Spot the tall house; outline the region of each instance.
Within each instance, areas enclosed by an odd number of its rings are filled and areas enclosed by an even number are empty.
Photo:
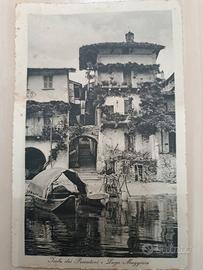
[[[76,70],[72,68],[29,68],[27,72],[27,93],[26,116],[26,147],[25,152],[26,174],[26,179],[31,179],[45,167],[57,163],[57,166],[66,166],[68,162],[66,146],[66,136],[68,121],[68,115],[71,101],[75,103],[74,94],[74,87],[72,87],[73,82],[69,80],[69,73]]]
[[[60,101],[69,102],[69,73],[71,72],[75,72],[75,69],[71,68],[28,68],[27,75],[27,100],[33,100],[37,102],[41,102]]]
[[[80,69],[84,69],[93,74],[92,77],[94,80],[93,84],[99,87],[103,90],[111,91],[112,95],[107,96],[105,103],[113,113],[127,114],[130,105],[127,98],[132,98],[132,109],[139,110],[139,98],[133,90],[138,88],[140,83],[147,82],[153,82],[156,78],[159,71],[159,65],[155,64],[160,51],[165,48],[163,46],[151,43],[135,42],[134,39],[134,35],[131,31],[125,34],[125,42],[112,42],[87,45],[80,48]],[[124,94],[121,96],[115,94],[119,91]],[[124,96],[128,91],[128,95]],[[114,93],[114,98],[111,97]]]
[[[143,112],[143,99],[142,91],[148,91],[148,97],[150,101],[150,90],[152,95],[154,95],[154,87],[161,94],[163,103],[161,109],[168,116],[163,119],[170,119],[172,124],[174,121],[174,89],[168,91],[169,86],[174,85],[174,74],[169,80],[165,81],[157,63],[157,59],[161,50],[166,47],[154,43],[140,42],[135,41],[134,32],[125,33],[125,42],[109,42],[87,45],[80,47],[80,70],[86,70],[88,82],[87,87],[87,96],[95,97],[93,101],[89,100],[88,106],[95,116],[95,122],[93,123],[99,127],[97,154],[97,163],[96,167],[98,172],[105,171],[111,164],[112,168],[110,170],[119,174],[128,171],[128,179],[135,181],[174,181],[175,177],[175,133],[163,128],[158,125],[153,131],[145,132],[137,127],[136,121]],[[148,121],[143,120],[139,126]],[[133,124],[135,129],[130,129]],[[151,126],[147,125],[150,131]],[[173,175],[169,173],[173,171]]]
[[[35,137],[43,137],[46,129],[50,129],[50,124],[52,120],[54,126],[60,125],[61,121],[65,121],[67,117],[67,105],[69,102],[70,97],[69,82],[69,73],[75,71],[74,69],[67,69],[69,68],[59,69],[29,68],[27,76],[27,106],[26,129],[26,135],[28,140]],[[52,115],[49,115],[51,110]]]

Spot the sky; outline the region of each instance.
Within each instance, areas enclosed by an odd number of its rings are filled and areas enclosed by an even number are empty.
[[[79,48],[84,45],[101,42],[120,42],[125,41],[125,34],[129,31],[134,32],[135,38],[135,42],[151,42],[166,46],[166,48],[160,52],[157,62],[160,66],[160,70],[163,70],[167,79],[174,71],[173,58],[172,18],[170,11],[132,11],[134,12],[112,13],[106,13],[66,15],[29,15],[28,22],[28,67],[37,68],[76,68],[76,72],[70,74],[70,78],[82,83],[86,83],[85,72],[79,71]]]

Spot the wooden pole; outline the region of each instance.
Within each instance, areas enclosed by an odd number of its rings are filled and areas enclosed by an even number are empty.
[[[51,156],[50,154],[50,159],[51,169],[53,167],[52,156],[52,150],[53,136],[53,116],[51,116],[50,131],[50,150]]]

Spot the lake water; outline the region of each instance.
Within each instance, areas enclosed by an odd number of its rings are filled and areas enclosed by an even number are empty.
[[[26,209],[25,220],[25,255],[59,256],[108,257],[177,257],[177,218],[176,195],[157,195],[155,196],[143,196],[131,198],[130,202],[111,201],[106,209],[99,213],[91,211],[86,212],[82,211],[73,216],[67,215],[57,215],[36,209]]]

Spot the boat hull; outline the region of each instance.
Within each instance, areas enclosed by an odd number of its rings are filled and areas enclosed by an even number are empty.
[[[80,203],[81,210],[82,209],[88,209],[92,211],[93,210],[99,211],[106,207],[106,206],[108,202],[108,195],[106,194],[92,194],[87,197],[83,197]]]
[[[56,199],[44,200],[38,197],[34,196],[33,195],[33,200],[34,206],[40,209],[48,211],[57,213],[59,212],[69,214],[75,213],[76,209],[76,199],[74,195],[71,195],[66,198],[62,199]]]

